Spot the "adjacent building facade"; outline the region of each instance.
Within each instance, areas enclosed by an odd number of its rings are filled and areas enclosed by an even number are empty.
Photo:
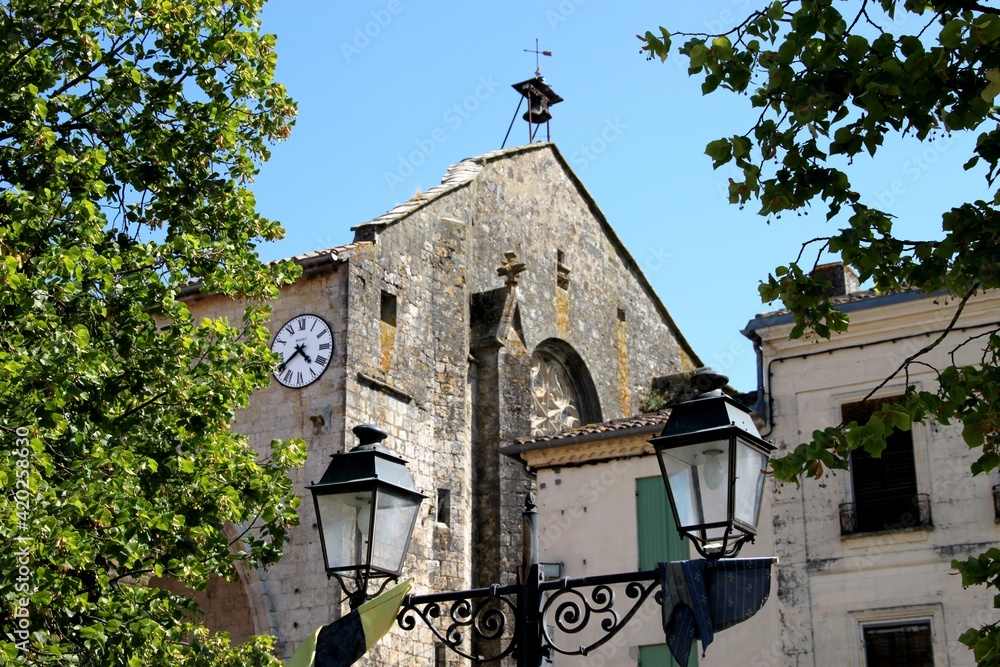
[[[540,558],[551,576],[578,578],[616,573],[654,570],[658,562],[678,561],[701,557],[677,532],[662,477],[650,439],[661,434],[671,412],[669,408],[587,426],[564,433],[533,438],[503,448],[511,455],[519,457],[537,477],[540,543]],[[677,667],[664,644],[661,606],[651,596],[642,603],[632,620],[612,639],[584,657],[555,655],[554,667],[590,666],[611,667]],[[777,638],[778,615],[773,596],[754,617],[717,635],[702,659],[700,642],[693,647],[690,665],[738,667],[770,665],[780,653]],[[772,556],[774,545],[770,522],[769,497],[765,497],[758,540],[744,547],[739,557]],[[570,651],[605,637],[599,626],[603,617],[597,613],[586,631],[572,634],[551,628],[557,644]],[[691,399],[694,391],[684,395],[688,373],[653,380],[656,390],[673,385],[662,394],[676,400]],[[623,585],[616,588],[616,609],[621,617],[633,607]]]
[[[265,572],[245,572],[239,582],[217,582],[200,598],[209,626],[232,630],[236,639],[254,631],[277,635],[280,657],[288,657],[305,635],[339,615],[341,594],[325,575],[312,502],[305,487],[320,478],[332,454],[355,446],[352,427],[369,422],[389,432],[385,446],[408,461],[418,489],[426,495],[404,567],[418,594],[513,582],[521,551],[521,514],[526,494],[536,488],[522,463],[500,453],[501,444],[637,413],[654,377],[701,365],[636,264],[555,146],[544,142],[463,161],[450,169],[441,184],[356,229],[351,244],[295,257],[304,274],[273,303],[272,335],[298,335],[302,321],[330,331],[321,371],[285,377],[256,393],[234,424],[264,455],[272,438],[302,437],[309,445],[309,462],[293,476],[301,497],[301,525],[293,530],[282,561]],[[373,665],[451,665],[426,629],[405,633],[396,628],[366,659]],[[187,298],[194,316],[239,316],[243,305],[214,296],[191,293]],[[615,525],[597,521],[591,525],[616,541]]]
[[[995,546],[1000,538],[994,480],[989,475],[971,476],[970,465],[979,455],[964,443],[960,426],[915,424],[910,431],[894,433],[880,459],[855,451],[850,470],[775,488],[771,503],[777,565],[777,624],[768,631],[781,641],[775,660],[760,665],[881,667],[899,665],[944,667],[975,664],[972,653],[957,640],[965,629],[994,621],[991,596],[983,589],[964,590],[949,564]],[[821,267],[835,285],[834,301],[851,316],[850,330],[827,340],[811,336],[789,341],[792,319],[786,311],[762,315],[751,321],[744,332],[757,345],[763,393],[759,410],[768,423],[761,433],[779,447],[774,456],[809,440],[813,431],[846,421],[864,419],[884,402],[901,397],[908,382],[921,390],[934,390],[937,368],[978,363],[982,352],[975,340],[962,346],[962,342],[998,327],[1000,299],[992,293],[969,300],[951,332],[916,365],[879,388],[868,402],[861,401],[908,358],[942,335],[957,312],[955,299],[916,292],[882,295],[860,291],[854,274],[840,265]]]

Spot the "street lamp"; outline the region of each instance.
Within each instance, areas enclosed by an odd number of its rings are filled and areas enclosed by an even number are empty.
[[[350,596],[352,608],[357,608],[368,596],[367,588],[370,580],[383,579],[382,587],[399,577],[417,516],[420,503],[426,496],[417,491],[404,460],[393,455],[380,444],[387,436],[385,431],[370,425],[361,425],[353,428],[361,443],[349,452],[334,455],[320,482],[307,487],[313,495],[327,575],[337,579],[343,591]],[[344,576],[354,577],[354,592],[350,591]]]
[[[537,667],[554,653],[586,655],[609,641],[632,619],[642,605],[659,587],[661,575],[659,569],[570,579],[543,580],[538,557],[538,523],[533,494],[528,494],[523,520],[523,563],[517,584],[407,597],[397,620],[403,630],[415,629],[417,616],[431,629],[439,643],[480,665],[512,655],[521,667]],[[675,404],[662,434],[652,440],[679,530],[692,540],[703,557],[714,560],[737,555],[744,543],[756,535],[768,455],[774,448],[760,438],[747,410],[717,390],[728,380],[712,373],[707,392],[693,400]],[[314,495],[327,572],[344,584],[343,574],[354,574],[355,590],[348,593],[352,609],[366,601],[368,581],[381,577],[389,581],[399,576],[422,494],[416,491],[403,461],[377,445],[387,434],[371,425],[354,428],[363,444],[348,453],[335,455],[320,483],[308,487]],[[589,644],[560,645],[552,629],[572,636],[598,624],[604,635]],[[496,653],[488,658],[474,653],[464,645],[466,638],[496,645]],[[628,609],[616,609],[614,586],[624,586]],[[705,374],[692,378],[705,383]]]
[[[765,472],[769,455],[775,448],[761,439],[747,408],[721,392],[721,388],[727,381],[724,375],[704,373],[698,376],[708,390],[695,399],[675,405],[661,435],[652,439],[679,533],[688,537],[702,556],[709,559],[736,556],[744,542],[753,540],[756,535],[764,489]]]

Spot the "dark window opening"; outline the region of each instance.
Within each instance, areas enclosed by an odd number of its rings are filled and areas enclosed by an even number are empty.
[[[565,255],[563,251],[557,249],[557,287],[563,290],[569,290],[569,280],[568,276],[570,272],[569,268],[565,265]]]
[[[862,449],[851,452],[850,469],[854,501],[841,506],[841,526],[843,534],[899,530],[931,526],[929,499],[925,494],[918,494],[912,436],[911,431],[895,431],[886,438],[886,446],[879,459]],[[900,400],[898,397],[844,405],[841,409],[845,422],[855,421],[863,424],[886,403]]]
[[[397,321],[397,296],[382,290],[381,297],[381,302],[380,317],[382,322],[392,327],[396,327]]]
[[[933,667],[933,646],[930,620],[895,624],[863,625],[863,636],[866,667],[896,667],[902,665],[910,667]]]
[[[437,491],[437,498],[436,521],[450,526],[450,512],[451,508],[450,497],[450,489],[439,488]]]

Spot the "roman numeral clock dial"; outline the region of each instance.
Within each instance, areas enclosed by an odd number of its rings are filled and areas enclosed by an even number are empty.
[[[274,377],[282,385],[292,388],[302,388],[317,380],[326,369],[332,356],[334,345],[333,336],[329,326],[321,317],[309,314],[302,314],[292,318],[282,326],[275,336],[271,344],[271,351],[281,359],[274,372]]]

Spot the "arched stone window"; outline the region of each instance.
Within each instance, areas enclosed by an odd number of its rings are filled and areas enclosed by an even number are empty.
[[[538,346],[531,358],[531,376],[532,410],[531,428],[533,436],[554,435],[586,424],[600,421],[600,409],[593,383],[581,358],[571,347],[561,341],[549,339]]]

